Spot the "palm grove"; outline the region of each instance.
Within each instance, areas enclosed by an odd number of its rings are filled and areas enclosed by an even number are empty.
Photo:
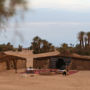
[[[72,53],[76,53],[82,55],[90,55],[90,32],[84,32],[82,31],[78,33],[78,37],[77,38],[79,42],[80,43],[75,45],[75,46],[71,44],[72,45],[69,45],[65,43],[61,45],[62,46],[57,49],[63,54],[67,55]]]
[[[41,39],[41,38],[37,36],[33,38],[32,42],[30,47],[29,47],[25,49],[32,50],[33,50],[33,53],[36,54],[50,52],[57,50],[60,51],[61,54],[66,55],[70,54],[75,53],[82,55],[90,55],[90,32],[84,33],[86,32],[79,32],[78,36],[77,40],[78,38],[79,44],[74,45],[72,44],[68,45],[67,43],[63,43],[63,44],[59,46],[61,47],[56,47],[50,43],[46,40],[45,39]],[[7,44],[1,44],[0,47],[0,51],[6,51],[10,50],[17,51],[15,50],[22,51],[23,48],[20,44],[18,48],[14,48],[14,46],[9,43]]]
[[[33,51],[35,54],[48,52],[55,51],[57,49],[59,51],[61,52],[59,53],[66,55],[70,54],[75,53],[82,55],[90,55],[90,32],[84,32],[82,31],[78,33],[78,37],[77,38],[79,42],[79,43],[75,45],[72,44],[68,45],[67,43],[63,43],[63,44],[59,46],[61,47],[56,47],[50,43],[46,40],[44,40],[39,37],[38,36],[34,37],[33,41],[29,49],[33,50]]]
[[[50,43],[46,40],[39,38],[41,37],[35,36],[37,37],[34,37],[32,44],[31,43],[30,49],[34,51],[33,52],[34,54],[43,53],[50,52],[55,50],[55,47]]]
[[[90,32],[85,32],[81,31],[78,36],[78,39],[80,43],[78,44],[80,45],[76,45],[76,52],[79,54],[86,55],[90,55]]]

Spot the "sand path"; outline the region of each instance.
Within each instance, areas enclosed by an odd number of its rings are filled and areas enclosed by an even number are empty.
[[[28,75],[18,74],[20,73],[16,74],[12,71],[7,71],[5,72],[1,72],[0,75],[0,90],[90,90],[90,71],[81,71],[75,74],[65,77],[61,75],[48,76],[44,76],[36,75],[33,77],[29,76],[31,75],[26,76]]]

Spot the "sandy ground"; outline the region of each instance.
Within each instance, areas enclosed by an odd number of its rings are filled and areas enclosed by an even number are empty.
[[[72,75],[66,76],[67,77],[60,75],[47,76],[35,75],[32,77],[32,75],[20,74],[21,73],[15,74],[15,72],[13,71],[7,71],[5,72],[0,72],[0,90],[90,90],[90,71],[79,71],[79,72]]]

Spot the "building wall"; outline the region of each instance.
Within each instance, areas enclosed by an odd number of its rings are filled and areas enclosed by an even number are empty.
[[[30,57],[30,54],[29,57],[25,58],[27,59],[26,66],[27,68],[32,67],[33,67],[33,57]]]
[[[17,69],[27,68],[26,67],[26,61],[24,60],[17,60]]]
[[[47,59],[45,60],[34,60],[33,63],[34,68],[39,69],[48,69],[49,67],[49,61],[51,60]]]
[[[0,71],[4,71],[10,69],[8,70],[14,69],[14,65],[13,60],[10,60],[8,64],[5,62],[1,62],[0,65]],[[24,60],[17,60],[17,69],[27,68],[26,67],[26,61]]]
[[[90,70],[90,61],[89,60],[85,60],[73,59],[71,63],[70,69],[72,69],[75,70],[73,69],[78,70]]]
[[[90,60],[86,60],[76,59],[72,59],[71,62],[67,67],[69,70],[90,70]],[[46,68],[44,69],[48,68],[46,69],[50,68],[50,62],[51,64],[50,59],[45,60],[41,59],[43,60],[34,60],[33,62],[34,68],[39,68],[43,69]]]
[[[3,71],[7,69],[7,67],[6,62],[1,62],[0,65],[0,71]]]

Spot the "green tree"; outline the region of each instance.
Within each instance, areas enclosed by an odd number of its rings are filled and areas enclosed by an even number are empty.
[[[13,50],[14,48],[13,49],[13,45],[10,44],[12,43],[8,42],[6,46],[7,48],[7,50]]]
[[[54,49],[55,49],[53,45],[46,40],[41,39],[41,38],[37,36],[35,37],[34,38],[32,44],[30,48],[32,48],[33,52],[33,53],[37,54],[40,53],[44,53],[54,51]]]
[[[0,51],[3,51],[1,52],[6,51],[13,50],[14,49],[13,45],[10,44],[10,42],[6,44],[1,44],[0,47]]]
[[[57,49],[60,53],[62,55],[66,56],[72,54],[74,51],[74,47],[70,46],[67,45],[69,44],[64,43],[58,48]]]
[[[64,43],[63,43],[60,48],[61,49],[59,49],[61,54],[63,55],[67,55],[68,53],[68,44]]]
[[[22,49],[23,49],[21,45],[19,45],[18,50],[18,51],[22,51]]]
[[[32,46],[29,48],[33,47],[31,48],[35,51],[32,52],[36,53],[40,53],[40,50],[41,38],[40,38],[37,36],[33,38]]]

